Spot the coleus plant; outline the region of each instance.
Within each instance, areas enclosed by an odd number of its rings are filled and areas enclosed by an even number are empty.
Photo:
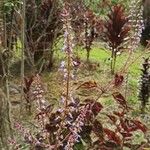
[[[36,114],[35,119],[42,125],[41,132],[34,135],[30,132],[26,130],[19,124],[15,124],[15,128],[21,132],[21,134],[25,135],[25,142],[29,144],[33,147],[37,149],[52,149],[50,150],[57,149],[64,150],[79,149],[90,148],[103,150],[122,149],[125,147],[132,149],[137,149],[143,146],[144,143],[137,145],[132,144],[132,137],[135,131],[141,130],[145,135],[147,128],[140,120],[131,118],[127,115],[132,109],[128,105],[125,99],[121,93],[117,92],[113,92],[112,96],[117,103],[118,108],[117,111],[108,112],[104,114],[102,111],[105,110],[105,106],[93,99],[87,99],[80,101],[79,98],[75,98],[71,101],[69,101],[65,109],[63,108],[53,111],[52,110],[50,105],[48,105],[44,108],[39,107],[41,111]],[[99,88],[98,83],[90,81],[88,82],[84,82],[75,89],[78,90],[81,88],[85,88],[89,89],[94,88]],[[123,81],[123,76],[119,75],[116,75],[114,80],[111,84],[116,87],[121,85]],[[110,127],[106,124],[102,124],[102,120],[98,119],[98,116],[102,116],[100,115],[105,115],[107,124],[108,123],[110,122]],[[42,99],[41,93],[39,91],[34,98],[38,101]],[[39,77],[38,75],[36,81],[34,81],[34,85],[39,85]],[[103,94],[105,93],[105,89],[102,93]]]
[[[26,142],[40,149],[49,149],[47,148],[56,149],[69,150],[78,148],[83,150],[85,147],[90,148],[103,150],[122,149],[125,147],[132,149],[137,149],[143,146],[143,143],[136,145],[132,144],[131,140],[134,132],[139,130],[146,134],[147,128],[141,121],[137,119],[133,119],[128,116],[128,112],[131,110],[122,94],[118,92],[114,92],[112,95],[114,99],[118,103],[118,107],[117,111],[109,112],[105,113],[105,116],[108,118],[107,123],[111,122],[110,123],[110,128],[108,125],[102,124],[102,120],[98,120],[98,116],[103,115],[102,110],[106,108],[102,104],[91,99],[87,99],[81,102],[77,97],[73,102],[69,102],[67,107],[68,113],[67,111],[64,118],[63,109],[59,109],[53,112],[48,107],[41,112],[36,115],[36,119],[40,122],[43,117],[46,122],[43,127],[43,131],[35,137],[28,132],[24,135],[29,135],[30,139],[26,138]],[[88,83],[84,84],[84,88],[89,88],[89,84],[93,85],[92,81]],[[94,136],[96,140],[92,140]],[[35,141],[39,141],[36,144]],[[19,129],[20,131],[20,126]]]
[[[116,5],[112,7],[110,13],[106,16],[108,16],[108,18],[104,25],[105,29],[104,34],[104,41],[107,42],[110,48],[111,52],[111,73],[114,74],[116,61],[117,55],[118,53],[122,51],[125,45],[123,44],[126,42],[130,28],[128,23],[128,19],[125,12],[125,8],[121,5]]]

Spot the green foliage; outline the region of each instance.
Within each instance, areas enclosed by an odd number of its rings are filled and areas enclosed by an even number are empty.
[[[74,150],[85,150],[85,148],[82,142],[82,141],[79,142],[74,145]]]
[[[99,13],[103,12],[102,8],[99,8],[98,5],[98,3],[99,5],[102,0],[84,0],[85,5],[91,9],[97,14],[101,14]]]
[[[3,9],[3,11],[7,14],[9,14],[15,7],[19,7],[18,6],[23,4],[21,0],[4,0]]]

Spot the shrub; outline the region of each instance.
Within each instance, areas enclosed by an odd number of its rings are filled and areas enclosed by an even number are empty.
[[[139,99],[141,102],[141,111],[144,112],[146,105],[148,102],[150,95],[150,77],[149,70],[150,66],[149,62],[149,58],[144,58],[144,63],[142,65],[143,68],[140,70],[142,71],[140,84]]]
[[[104,32],[105,36],[104,41],[107,42],[110,48],[111,52],[111,72],[113,75],[115,70],[115,66],[117,55],[118,53],[122,51],[125,45],[124,44],[126,40],[125,38],[127,37],[130,30],[130,28],[128,24],[128,19],[125,13],[125,10],[123,6],[121,5],[116,5],[111,8],[111,11],[108,15],[107,14],[108,18],[104,25],[105,26],[105,30]]]

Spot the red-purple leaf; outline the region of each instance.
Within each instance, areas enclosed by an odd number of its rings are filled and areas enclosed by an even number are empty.
[[[102,103],[96,102],[95,101],[92,107],[92,111],[95,116],[97,116],[100,111],[102,110],[103,106],[100,104]]]
[[[94,81],[87,81],[89,82],[85,82],[80,85],[77,89],[83,88],[88,89],[97,87],[97,83]]]
[[[113,111],[113,115],[114,114],[120,118],[124,116],[125,113],[123,112],[119,112]]]
[[[132,122],[138,127],[136,128],[140,130],[144,133],[148,132],[147,131],[147,128],[143,123],[138,120],[133,120]]]
[[[125,130],[124,131],[129,133],[130,132],[136,131],[136,127],[132,122],[131,120],[127,119],[120,118],[122,119],[120,119],[120,123],[121,127]]]
[[[134,131],[141,130],[144,134],[147,130],[147,127],[139,121],[137,120],[135,120],[123,119],[121,117],[120,122],[120,123],[122,127],[124,130],[124,131],[128,132],[132,132]]]
[[[121,144],[121,140],[119,136],[113,131],[109,129],[105,128],[104,127],[104,131],[108,138],[108,139],[114,141],[116,144],[120,145]]]
[[[114,115],[107,115],[112,122],[115,123],[116,123],[117,119]]]
[[[115,83],[114,83],[116,87],[122,85],[124,79],[125,78],[121,75],[116,74],[115,77]]]
[[[104,137],[103,131],[103,127],[101,123],[97,120],[95,120],[93,124],[93,131],[97,136],[98,138],[99,136],[99,141],[103,141]]]
[[[112,94],[117,103],[118,103],[123,107],[127,109],[128,108],[127,103],[124,97],[123,97],[121,93],[117,92],[116,92]]]
[[[126,132],[121,132],[122,136],[125,138],[127,138],[132,137],[132,133]]]

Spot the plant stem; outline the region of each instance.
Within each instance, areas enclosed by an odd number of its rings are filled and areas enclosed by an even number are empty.
[[[24,94],[24,86],[23,88],[24,84],[24,57],[25,45],[25,41],[24,43],[25,39],[25,14],[26,0],[23,0],[23,6],[22,10],[23,14],[22,15],[22,33],[21,37],[22,47],[21,60],[22,60],[21,63],[21,100],[20,111],[20,115],[22,111],[23,96]]]
[[[66,109],[68,105],[69,95],[70,81],[70,65],[71,61],[70,52],[68,52],[68,56],[66,57],[68,57],[67,64],[68,62],[67,67],[67,71],[68,69],[67,76],[67,86],[66,89],[67,87],[66,98],[65,107]]]
[[[114,72],[113,68],[114,60],[114,49],[112,50],[111,59],[111,73],[113,76]]]
[[[117,56],[116,58],[116,52],[115,51],[114,56],[113,69],[113,75],[115,72],[115,68]]]

